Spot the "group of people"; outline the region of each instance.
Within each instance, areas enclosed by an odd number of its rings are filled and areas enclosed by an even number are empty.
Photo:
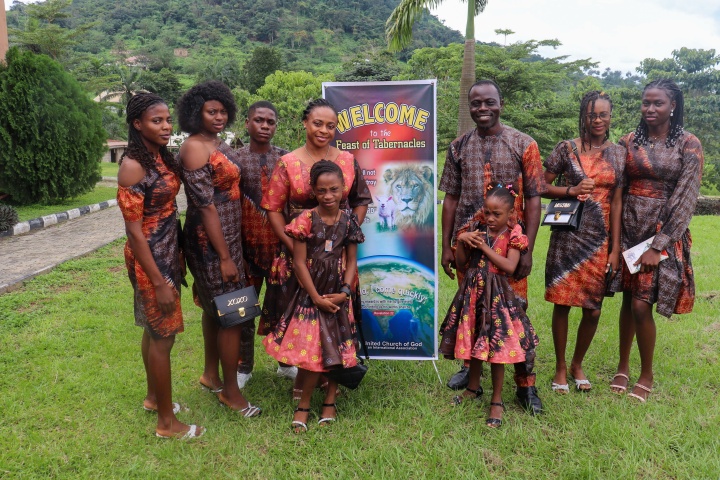
[[[221,82],[209,81],[190,88],[174,107],[182,130],[189,134],[176,157],[167,150],[173,123],[166,101],[148,92],[133,96],[127,106],[128,146],[118,173],[118,202],[127,227],[126,264],[133,291],[136,324],[144,328],[141,349],[148,384],[143,409],[157,413],[156,436],[166,438],[196,438],[206,429],[177,420],[180,405],[172,401],[170,354],[176,335],[184,330],[180,296],[187,264],[193,276],[192,298],[202,310],[204,368],[199,382],[226,407],[244,417],[255,417],[263,412],[241,393],[253,373],[255,322],[221,329],[213,298],[249,285],[265,294],[257,332],[267,353],[278,362],[278,375],[294,379],[293,397],[297,402],[290,428],[297,433],[308,431],[311,395],[318,386],[325,391],[318,426],[335,422],[338,385],[323,372],[356,366],[356,320],[361,316],[356,246],[365,240],[361,228],[372,197],[354,155],[332,146],[337,123],[336,108],[324,99],[310,101],[301,116],[306,133],[305,144],[290,153],[271,144],[278,120],[277,109],[266,100],[249,106],[245,123],[251,141],[235,151],[218,136],[238,115],[232,92]],[[448,385],[465,391],[452,399],[455,404],[481,396],[482,362],[490,362],[493,390],[487,426],[502,425],[504,364],[514,363],[517,401],[532,413],[542,412],[533,370],[538,338],[527,315],[527,283],[541,211],[540,197],[577,197],[586,205],[579,230],[552,232],[546,267],[546,299],[554,304],[552,327],[557,363],[551,390],[566,394],[569,374],[580,391],[592,388],[581,366],[598,324],[603,297],[610,292],[624,292],[620,320],[620,361],[611,388],[618,394],[629,389],[629,352],[637,335],[642,371],[630,395],[644,402],[652,389],[655,334],[652,304],[662,316],[691,311],[694,294],[688,226],[699,189],[703,158],[699,140],[683,129],[683,94],[671,80],[654,81],[644,89],[640,125],[616,145],[608,141],[613,102],[602,92],[588,92],[580,106],[579,138],[560,142],[543,165],[535,140],[500,122],[503,104],[500,88],[491,80],[481,80],[469,90],[469,106],[476,128],[450,143],[440,186],[446,193],[442,213],[442,267],[460,285],[441,328],[440,354],[466,362]],[[569,309],[574,305],[584,309],[575,350],[569,369],[565,359]],[[632,276],[620,260],[621,251],[653,236],[652,247],[639,259],[640,271]],[[182,230],[175,199],[182,182],[189,203]]]
[[[623,292],[619,323],[619,363],[609,388],[618,395],[628,391],[630,383],[629,355],[636,337],[640,356],[640,374],[627,395],[644,403],[652,391],[656,329],[651,307],[664,316],[692,311],[695,292],[690,252],[691,238],[688,228],[698,196],[704,162],[700,140],[683,129],[684,104],[682,92],[672,80],[662,79],[647,84],[642,92],[641,119],[635,131],[622,137],[617,145],[608,141],[613,107],[610,97],[602,91],[587,92],[580,104],[578,138],[561,141],[543,163],[534,139],[499,122],[503,104],[500,88],[490,80],[479,81],[469,91],[469,109],[477,128],[451,142],[439,189],[446,192],[442,214],[442,267],[451,278],[457,273],[459,288],[441,328],[440,354],[464,360],[463,368],[450,379],[448,386],[465,392],[453,398],[454,404],[482,395],[480,384],[482,362],[490,362],[493,388],[487,425],[493,428],[502,425],[502,364],[514,363],[517,401],[534,415],[542,411],[533,371],[537,338],[527,316],[527,278],[532,265],[533,248],[540,221],[540,198],[576,198],[584,203],[582,218],[578,229],[552,231],[545,269],[545,299],[553,304],[552,330],[557,364],[551,386],[553,393],[568,394],[570,378],[578,391],[589,392],[592,386],[581,366],[597,328],[604,296]],[[583,308],[575,348],[569,367],[565,359],[570,307]],[[633,265],[633,274],[621,257],[621,252],[644,242],[651,244]]]

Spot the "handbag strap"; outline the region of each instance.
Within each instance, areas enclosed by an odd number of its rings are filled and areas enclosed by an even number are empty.
[[[572,139],[567,141],[572,145],[572,151],[574,155],[577,160],[578,165],[582,173],[585,177],[588,177],[582,166],[582,165],[578,151],[575,143]]]

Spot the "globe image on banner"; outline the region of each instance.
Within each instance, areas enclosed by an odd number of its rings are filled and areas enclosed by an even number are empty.
[[[378,358],[386,356],[399,357],[424,357],[433,356],[437,347],[434,345],[435,317],[435,283],[434,272],[419,263],[402,257],[388,256],[374,256],[363,259],[358,262],[362,303],[362,326],[370,356]]]

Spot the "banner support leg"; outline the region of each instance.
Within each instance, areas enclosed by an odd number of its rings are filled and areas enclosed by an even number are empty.
[[[443,383],[435,360],[432,360],[432,363],[436,372],[439,382],[442,386]]]

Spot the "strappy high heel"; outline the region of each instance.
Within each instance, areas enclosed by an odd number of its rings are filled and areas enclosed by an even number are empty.
[[[336,417],[323,417],[318,421],[318,425],[323,425],[331,423],[336,421]],[[337,416],[337,408],[335,403],[330,404],[324,403],[323,402],[322,407],[332,407],[335,411]]]
[[[291,430],[297,434],[307,432],[308,428],[307,423],[297,420],[293,420],[291,423]],[[309,413],[311,408],[305,408],[297,407],[294,412],[305,412]]]
[[[502,426],[503,420],[498,418],[488,417],[486,420],[486,426],[490,427],[491,428],[498,428],[498,427]],[[505,407],[503,402],[490,402],[490,406],[498,406],[502,407],[503,412],[505,408]]]
[[[456,406],[461,405],[465,397],[471,398],[469,395],[457,395],[452,398],[452,402],[451,404]],[[481,386],[477,390],[473,390],[469,388],[466,388],[465,391],[469,392],[475,395],[474,399],[479,398],[484,392]]]

